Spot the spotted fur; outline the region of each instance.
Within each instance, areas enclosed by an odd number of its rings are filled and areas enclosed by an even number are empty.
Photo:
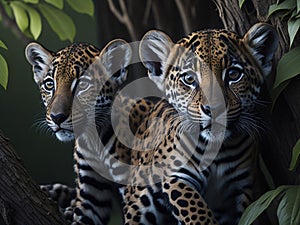
[[[125,224],[163,224],[164,216],[168,212],[177,221],[173,224],[209,224],[236,225],[244,209],[252,200],[254,161],[256,152],[255,145],[257,138],[255,134],[260,132],[262,117],[260,108],[264,106],[260,101],[261,94],[267,90],[263,82],[270,73],[272,64],[272,58],[277,46],[277,35],[273,28],[266,24],[255,24],[242,38],[232,32],[225,30],[210,30],[194,32],[175,43],[165,34],[159,31],[150,31],[143,38],[140,45],[140,56],[149,73],[149,77],[156,83],[157,87],[165,93],[166,99],[159,102],[149,114],[137,131],[136,136],[145,141],[135,143],[132,157],[131,184],[124,189],[124,212]]]
[[[120,86],[126,78],[127,73],[126,68],[131,58],[131,48],[124,40],[113,40],[102,51],[87,43],[75,43],[55,53],[48,50],[36,43],[29,44],[26,49],[26,56],[29,62],[33,67],[34,79],[40,89],[41,96],[46,110],[46,122],[59,140],[65,142],[75,139],[75,147],[74,154],[76,178],[76,194],[74,199],[74,191],[68,187],[59,184],[51,185],[43,185],[42,189],[46,191],[53,200],[57,201],[67,219],[72,221],[72,224],[95,224],[100,225],[108,223],[109,215],[111,211],[113,195],[118,195],[115,186],[105,178],[122,179],[121,175],[117,176],[117,172],[112,166],[111,160],[115,158],[122,162],[128,161],[130,156],[128,152],[123,151],[119,154],[113,149],[115,137],[111,122],[111,106]],[[129,118],[132,130],[136,129],[136,124],[139,124],[143,114],[150,108],[152,103],[147,100],[135,100],[120,96],[120,103],[115,111],[120,112],[139,111],[138,116],[132,114]]]

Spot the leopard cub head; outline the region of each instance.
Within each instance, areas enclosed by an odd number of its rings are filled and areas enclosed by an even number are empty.
[[[164,92],[167,100],[190,122],[199,125],[200,135],[207,140],[220,140],[230,136],[234,132],[252,132],[257,129],[255,108],[259,103],[259,97],[264,85],[265,78],[270,74],[272,67],[272,59],[277,47],[278,38],[276,32],[272,26],[262,23],[257,23],[242,37],[226,30],[207,30],[194,32],[175,43],[163,32],[155,30],[147,32],[140,43],[140,57],[148,71],[148,75],[156,84],[159,89]]]
[[[74,125],[83,126],[87,126],[87,123],[98,123],[97,126],[102,126],[107,122],[111,104],[120,84],[126,79],[127,73],[126,68],[131,59],[131,48],[125,41],[117,39],[110,42],[101,51],[92,45],[85,43],[75,43],[57,52],[50,51],[37,43],[31,43],[26,47],[25,54],[28,61],[32,66],[33,70],[33,77],[40,90],[41,95],[46,111],[46,120],[47,124],[52,130],[60,141],[70,141],[74,139]],[[73,107],[75,102],[77,107]]]

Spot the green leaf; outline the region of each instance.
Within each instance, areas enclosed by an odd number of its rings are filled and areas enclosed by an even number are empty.
[[[29,17],[30,21],[29,28],[30,26],[30,31],[32,35],[35,40],[40,36],[42,29],[42,22],[40,14],[33,8],[28,6],[26,7]]]
[[[300,10],[300,1],[297,1],[297,12],[296,10],[297,14],[299,14]]]
[[[295,18],[296,18],[297,15],[296,8],[292,11],[291,17],[290,15],[290,19]]]
[[[6,45],[5,45],[3,41],[0,40],[0,47],[5,49],[6,51],[8,49]]]
[[[67,0],[67,2],[76,12],[84,14],[89,14],[87,15],[93,16],[94,14],[94,5],[92,0]]]
[[[21,31],[23,32],[28,28],[29,22],[27,14],[24,8],[24,3],[15,1],[14,1],[10,3],[11,8],[12,8],[15,19],[18,26]]]
[[[266,210],[274,199],[280,194],[288,188],[288,186],[281,186],[276,189],[271,191],[269,191],[264,194],[257,200],[247,207],[242,216],[240,220],[239,225],[249,225],[253,223],[258,217],[262,212]]]
[[[299,139],[293,148],[292,157],[290,165],[289,170],[291,170],[291,171],[295,169],[299,162],[300,148],[300,139]]]
[[[39,0],[22,0],[26,3],[30,3],[35,4],[39,3]]]
[[[30,21],[30,31],[33,36],[35,40],[37,40],[42,30],[42,25],[41,18],[38,12],[34,9],[30,7],[28,10]]]
[[[269,7],[268,16],[268,17],[275,12],[279,11],[280,10],[290,10],[296,7],[295,0],[287,0],[283,1],[284,2],[278,4],[274,4]]]
[[[285,20],[286,18],[288,20],[292,18],[293,12],[296,10],[294,9],[290,10],[286,10],[281,13],[279,17],[281,21]]]
[[[277,67],[277,71],[276,78],[274,84],[274,88],[276,88],[283,82],[294,77],[299,74],[300,74],[300,63],[299,65],[300,59],[300,46],[297,47],[291,50],[285,54],[283,56],[279,61]]]
[[[66,14],[62,11],[48,5],[44,4],[40,3],[42,4],[39,4],[39,8],[42,14],[46,19],[51,27],[59,37],[62,40],[69,40],[72,42],[74,38],[76,33],[76,29],[74,24],[71,18]]]
[[[30,34],[32,34],[33,38],[36,40],[39,36],[41,32],[42,28],[42,23],[41,18],[38,12],[33,8],[28,5],[24,5],[24,8],[27,12],[29,16],[30,20],[29,29],[30,27]]]
[[[245,1],[246,0],[239,0],[239,6],[241,9],[243,5]]]
[[[288,30],[290,41],[290,47],[291,47],[295,37],[299,29],[300,25],[300,18],[296,19],[290,19],[288,22]]]
[[[63,9],[64,4],[63,0],[45,0],[46,3],[47,1],[47,3],[52,5],[59,9]]]
[[[281,200],[277,209],[277,214],[279,225],[296,225],[300,224],[300,186],[291,186],[291,187],[287,189],[284,195]]]
[[[27,20],[29,15],[29,29],[30,33],[26,30],[28,29],[22,30],[23,33],[31,36],[32,35],[35,40],[38,38],[41,32],[42,28],[42,23],[41,18],[39,14],[35,9],[30,6],[20,2],[18,2],[18,8],[25,12]]]
[[[3,56],[1,54],[0,56],[0,84],[6,91],[8,80],[8,68],[7,63]]]

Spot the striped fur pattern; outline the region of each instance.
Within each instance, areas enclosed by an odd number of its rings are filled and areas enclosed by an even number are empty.
[[[277,35],[274,29],[266,24],[260,23],[255,25],[241,38],[234,33],[224,30],[211,30],[195,32],[182,39],[175,44],[171,40],[167,35],[159,31],[149,31],[142,40],[140,46],[140,56],[149,72],[149,76],[166,95],[166,99],[158,103],[141,125],[137,131],[136,136],[147,141],[135,143],[134,148],[140,150],[132,152],[132,163],[135,167],[131,171],[131,184],[124,189],[124,212],[125,224],[163,224],[165,212],[170,212],[177,224],[209,224],[236,225],[244,209],[252,201],[253,176],[256,151],[255,146],[258,133],[262,131],[262,111],[265,106],[260,99],[262,93],[266,90],[264,81],[270,73],[272,66],[272,58],[277,47]],[[156,122],[150,123],[152,118],[161,118]]]
[[[76,161],[75,170],[79,176],[77,182],[77,197],[75,203],[75,220],[79,219],[81,215],[86,217],[87,213],[89,218],[95,218],[91,220],[86,219],[81,221],[85,224],[106,224],[108,220],[98,222],[97,218],[103,218],[103,215],[108,215],[111,209],[111,205],[113,197],[119,198],[119,188],[123,188],[122,184],[127,181],[129,173],[128,166],[130,160],[131,150],[120,143],[116,143],[119,135],[126,137],[127,134],[133,132],[137,129],[136,124],[140,124],[143,119],[148,113],[153,106],[155,100],[145,99],[132,99],[118,94],[118,101],[122,104],[117,104],[115,109],[116,113],[117,123],[116,129],[121,131],[116,134],[112,128],[106,130],[104,135],[109,137],[107,139],[99,138],[99,134],[95,133],[93,129],[87,129],[75,139],[75,151],[74,156]],[[129,122],[129,127],[127,127],[128,121],[127,115],[130,115]],[[116,148],[116,144],[121,145],[123,148]],[[95,196],[99,196],[100,201],[96,201]],[[66,215],[71,214],[67,208]],[[90,204],[95,207],[90,208]]]
[[[36,43],[30,43],[27,47],[25,53],[29,62],[33,67],[34,79],[40,89],[42,99],[46,109],[46,122],[56,136],[61,141],[72,141],[76,136],[74,153],[76,178],[76,198],[72,200],[74,196],[74,191],[67,193],[69,188],[59,184],[52,186],[46,185],[41,187],[48,192],[49,196],[58,202],[59,206],[63,209],[66,218],[71,220],[73,225],[78,224],[92,224],[103,225],[108,223],[113,197],[118,192],[114,192],[114,186],[104,177],[94,170],[87,161],[85,157],[93,158],[99,164],[103,163],[100,153],[106,154],[103,145],[98,145],[98,150],[93,146],[86,150],[85,142],[81,142],[82,137],[91,130],[95,128],[97,139],[105,145],[111,142],[114,138],[113,131],[111,126],[110,115],[111,106],[114,98],[120,86],[126,78],[126,68],[131,58],[131,50],[128,44],[122,40],[113,40],[102,51],[91,45],[84,43],[75,43],[55,53],[48,50]],[[124,152],[124,157],[127,157]]]

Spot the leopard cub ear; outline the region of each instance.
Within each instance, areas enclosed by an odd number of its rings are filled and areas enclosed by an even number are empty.
[[[116,39],[111,41],[103,48],[103,49],[100,54],[100,58],[102,65],[105,68],[107,75],[113,79],[119,84],[123,83],[127,78],[127,68],[131,61],[132,55],[132,50],[129,44],[125,41],[121,39]]]
[[[154,81],[154,82],[161,91],[164,91],[164,80],[165,76],[164,72],[166,69],[167,62],[171,48],[174,44],[169,36],[162,32],[157,30],[153,30],[146,33],[142,39],[140,43],[139,52],[141,60],[144,65],[148,70],[148,74],[150,79]]]
[[[278,36],[276,31],[271,25],[264,23],[257,23],[249,29],[249,30],[245,35],[243,39],[250,52],[259,64],[263,71],[265,76],[267,76],[270,74],[272,67],[272,60],[278,45]]]
[[[28,61],[33,67],[34,79],[37,84],[39,84],[43,79],[46,75],[49,69],[54,53],[53,53],[42,46],[40,44],[32,42],[33,43],[28,44],[25,50],[25,55]]]

